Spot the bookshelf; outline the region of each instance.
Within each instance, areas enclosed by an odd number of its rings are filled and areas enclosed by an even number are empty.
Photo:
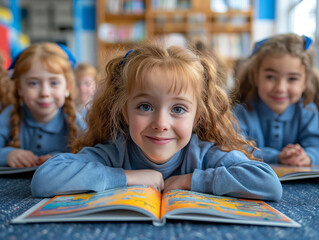
[[[207,45],[215,50],[231,64],[234,60],[248,55],[251,48],[251,43],[253,14],[252,0],[245,0],[241,1],[233,0],[130,0],[97,0],[97,29],[98,63],[101,64],[105,61],[105,56],[109,56],[113,48],[119,48],[128,49],[137,44],[146,40],[154,40],[167,41],[167,39],[185,38],[185,42],[204,41]]]

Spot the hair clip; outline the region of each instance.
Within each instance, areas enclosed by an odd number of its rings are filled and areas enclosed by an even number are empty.
[[[57,45],[67,54],[68,58],[68,60],[72,68],[74,69],[76,66],[77,65],[76,60],[72,53],[71,52],[65,45],[61,44],[58,43]],[[21,51],[15,56],[13,58],[8,68],[8,72],[10,70],[13,70],[16,62],[20,56],[21,54],[26,48]]]
[[[313,42],[311,38],[307,36],[303,35],[304,41],[305,41],[304,44],[304,49],[307,50],[308,50],[312,43]]]
[[[72,53],[69,48],[68,49],[65,45],[58,43],[57,44],[58,46],[62,48],[63,51],[67,54],[68,58],[69,61],[72,68],[75,69],[77,65],[76,59]]]
[[[125,55],[123,59],[121,60],[120,64],[121,66],[124,62],[126,58],[133,50],[134,49],[132,49],[128,51]]]
[[[24,50],[21,50],[18,54],[13,57],[11,62],[8,68],[8,72],[10,70],[13,70],[16,62],[19,57]]]
[[[269,40],[269,38],[265,38],[267,39],[264,39],[255,43],[254,46],[253,50],[250,56],[251,57],[258,51],[263,44]]]
[[[256,42],[253,49],[252,54],[249,56],[251,57],[259,50],[262,45],[270,39],[271,38],[266,38],[266,39]],[[302,36],[304,39],[304,50],[308,50],[312,43],[313,42],[311,38],[307,36],[303,35]]]

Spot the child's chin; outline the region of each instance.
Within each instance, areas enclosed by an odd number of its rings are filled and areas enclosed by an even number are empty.
[[[165,163],[169,161],[170,158],[164,159],[163,158],[151,157],[147,155],[146,155],[149,160],[154,163],[160,165]]]

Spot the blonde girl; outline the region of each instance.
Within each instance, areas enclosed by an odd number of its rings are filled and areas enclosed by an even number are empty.
[[[92,65],[88,63],[82,63],[78,64],[74,71],[75,75],[76,83],[76,96],[75,101],[77,110],[84,118],[86,115],[86,111],[87,113],[88,108],[90,108],[92,99],[93,99],[96,89],[96,82],[97,72],[96,68]]]
[[[0,165],[4,166],[19,167],[30,167],[39,165],[53,155],[57,153],[70,151],[69,144],[74,142],[80,130],[84,129],[85,125],[81,117],[76,112],[73,101],[73,95],[74,79],[73,72],[68,55],[61,47],[53,43],[40,43],[32,45],[23,51],[14,61],[12,65],[13,72],[12,77],[15,86],[14,93],[14,103],[3,110],[0,116]]]
[[[49,160],[36,171],[32,183],[33,196],[42,197],[71,192],[98,191],[123,186],[144,184],[164,192],[173,189],[184,189],[221,195],[273,200],[279,200],[282,193],[281,185],[276,175],[268,165],[259,161],[250,160],[252,154],[247,151],[247,145],[253,147],[251,143],[245,140],[233,129],[234,122],[227,96],[217,82],[216,70],[210,59],[198,56],[191,51],[175,46],[166,48],[153,44],[145,44],[109,61],[106,67],[106,77],[98,87],[98,91],[89,114],[88,131],[77,140],[73,146],[74,153],[57,155]],[[49,187],[44,183],[49,179],[55,179]]]

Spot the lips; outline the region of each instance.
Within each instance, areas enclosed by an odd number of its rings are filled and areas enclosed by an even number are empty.
[[[283,102],[287,100],[287,97],[275,96],[271,96],[272,99],[277,102]]]
[[[42,102],[38,103],[39,106],[43,108],[45,108],[50,107],[52,103],[48,102]]]
[[[155,137],[151,137],[147,136],[148,139],[153,143],[159,145],[163,145],[167,144],[173,140],[173,138],[169,138]]]

